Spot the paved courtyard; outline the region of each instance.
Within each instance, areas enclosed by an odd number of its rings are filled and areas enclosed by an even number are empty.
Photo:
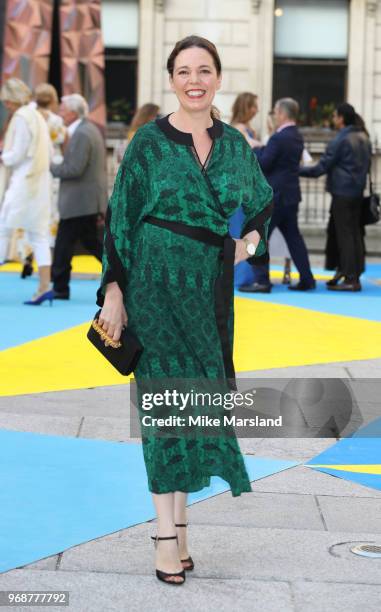
[[[0,575],[0,590],[70,590],[70,609],[80,612],[199,610],[210,612],[225,610],[269,612],[356,612],[366,601],[366,611],[377,612],[381,609],[381,559],[362,558],[349,551],[354,543],[371,542],[381,544],[381,492],[300,465],[253,483],[253,493],[233,499],[229,491],[189,507],[189,540],[195,567],[182,588],[176,589],[159,583],[154,575],[154,549],[149,536],[155,533],[154,520],[72,548],[54,556]],[[122,386],[0,398],[0,427],[21,431],[119,441],[128,439],[128,424],[124,407],[126,390]],[[241,439],[242,451],[263,457],[286,458],[305,462],[335,442],[331,439],[247,439]],[[310,367],[263,371],[260,377],[326,377],[330,375],[342,378],[381,377],[381,359]]]

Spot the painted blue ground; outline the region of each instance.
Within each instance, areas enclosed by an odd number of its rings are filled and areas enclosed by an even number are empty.
[[[361,278],[364,279],[381,279],[381,263],[366,263],[366,269]],[[323,268],[317,267],[312,268],[314,274],[325,275],[329,277],[333,276],[334,271]],[[278,271],[283,271],[283,266],[279,265],[271,264],[271,270]],[[297,270],[293,264],[292,267],[292,272],[297,273]],[[234,268],[237,269],[237,266]]]
[[[27,306],[22,303],[31,298],[37,287],[37,278],[29,278],[21,280],[19,274],[5,272],[0,274],[0,316],[2,333],[0,335],[0,350],[21,344],[74,326],[90,320],[98,309],[95,302],[99,281],[83,279],[71,281],[71,301],[54,301],[52,308],[47,302],[40,306]]]
[[[366,267],[366,269],[364,275],[364,277],[369,278],[374,278],[381,279],[381,263],[374,263],[368,264],[367,262]]]
[[[325,281],[317,281],[317,286],[316,290],[305,292],[295,292],[288,290],[287,286],[275,283],[270,294],[245,293],[235,290],[235,296],[272,303],[298,307],[332,314],[341,315],[376,321],[381,321],[381,285],[377,285],[365,278],[362,281],[363,290],[360,292],[346,292],[341,294],[326,290]]]
[[[147,479],[141,443],[123,443],[45,435],[26,432],[0,430],[0,506],[1,510],[0,533],[0,573],[61,552],[71,547],[152,519],[157,515],[147,486]],[[250,480],[253,481],[295,466],[298,462],[244,456]],[[191,504],[229,490],[227,483],[219,477],[212,477],[210,486],[188,496]]]
[[[21,280],[18,273],[0,273],[0,316],[2,331],[0,335],[0,350],[19,345],[32,340],[52,334],[91,320],[97,309],[95,302],[96,294],[99,284],[98,280],[83,279],[71,281],[71,301],[54,301],[52,308],[46,303],[38,307],[30,307],[23,305],[23,301],[30,299],[37,287],[37,279],[34,277]],[[293,306],[334,314],[355,317],[375,321],[381,321],[381,285],[375,284],[374,279],[381,279],[381,264],[368,264],[366,273],[362,278],[363,292],[339,294],[325,290],[325,281],[319,281],[317,290],[310,292],[292,292],[276,281],[271,294],[245,294],[236,290],[235,296],[268,302]],[[314,268],[314,274],[324,273],[322,269]],[[280,270],[281,266],[271,266],[275,270]]]
[[[333,465],[368,465],[381,464],[381,417],[371,423],[361,428],[350,437],[341,440],[309,461],[304,465],[311,466],[320,464]],[[327,468],[313,468],[320,471],[337,477],[355,482],[361,485],[381,490],[381,475],[343,471]]]

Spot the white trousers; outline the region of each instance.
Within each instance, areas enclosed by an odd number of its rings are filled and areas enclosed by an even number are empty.
[[[32,231],[25,231],[26,238],[33,250],[34,256],[38,266],[51,266],[51,255],[49,235],[44,233]],[[4,263],[8,252],[11,238],[14,231],[0,224],[0,264]]]

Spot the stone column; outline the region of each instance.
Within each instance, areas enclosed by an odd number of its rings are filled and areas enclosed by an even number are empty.
[[[139,39],[138,66],[138,106],[150,102],[158,104],[161,108],[163,104],[163,82],[162,78],[165,46],[165,39],[164,35],[165,19],[164,15],[168,4],[168,0],[140,0],[140,16]]]
[[[364,62],[365,18],[365,4],[364,0],[351,0],[350,5],[349,18],[348,67],[347,100],[354,105],[361,115],[363,112],[363,90],[364,86],[363,79]]]
[[[151,102],[156,103],[162,108],[163,104],[163,89],[162,74],[165,61],[164,54],[164,46],[165,42],[164,37],[164,13],[166,2],[166,0],[154,0],[154,7],[155,11],[154,18],[154,45],[153,68],[153,85],[152,98]]]
[[[374,45],[375,49],[374,53],[373,96],[374,103],[373,110],[372,126],[373,128],[372,132],[377,141],[379,147],[381,144],[381,3],[379,0],[373,12],[374,26]],[[379,170],[378,177],[381,177],[381,170]]]
[[[374,0],[366,2],[365,52],[364,59],[364,84],[363,107],[363,117],[372,134],[373,132],[374,109],[375,103],[374,97],[375,75],[375,57],[376,35],[376,16],[378,1]]]
[[[138,59],[138,87],[137,104],[139,106],[152,100],[153,84],[152,74],[153,70],[154,38],[154,0],[140,0],[139,42]]]
[[[375,107],[375,73],[377,69],[376,46],[377,48],[376,29],[377,12],[380,4],[378,0],[353,0],[350,4],[350,29],[348,63],[348,78],[347,99],[363,117],[370,131],[374,134]]]
[[[266,121],[267,119],[267,113],[272,109],[272,94],[273,62],[274,52],[273,43],[274,21],[274,0],[251,0],[251,14],[249,24],[249,66],[252,89],[259,97],[260,112],[258,117],[255,122],[262,139],[267,131]]]

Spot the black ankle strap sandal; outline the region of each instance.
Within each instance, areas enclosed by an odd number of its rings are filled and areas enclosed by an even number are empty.
[[[156,575],[158,579],[168,584],[179,586],[184,584],[186,578],[184,568],[181,572],[175,573],[167,573],[161,570],[156,569]],[[165,540],[178,539],[176,534],[175,536],[162,537],[156,536],[151,536],[151,539],[155,541],[155,548],[156,548],[159,540]],[[171,577],[177,577],[177,576],[183,579],[181,582],[177,581],[169,580],[166,578]]]
[[[190,556],[186,559],[181,559],[182,564],[183,563],[187,563],[187,565],[183,567],[187,571],[192,571],[194,568],[194,564],[193,560],[191,556]],[[176,527],[187,527],[188,525],[188,523],[184,523],[186,524],[175,524]]]

